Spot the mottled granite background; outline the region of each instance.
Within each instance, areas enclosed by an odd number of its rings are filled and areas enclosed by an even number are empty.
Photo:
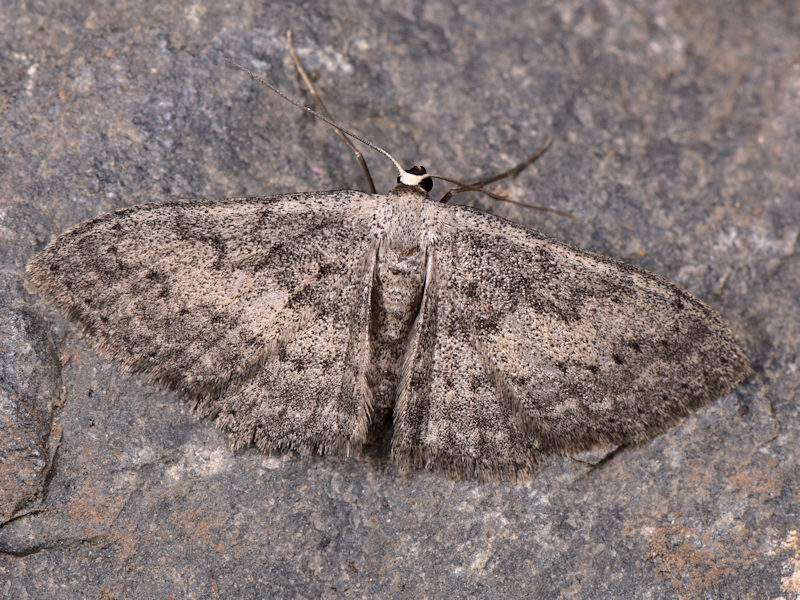
[[[800,6],[794,1],[585,1],[431,2],[23,2],[0,1],[0,544],[1,598],[695,598],[792,599],[800,597],[800,356],[800,184]],[[242,62],[297,96],[303,95],[283,36],[289,28],[332,113],[403,159],[461,179],[504,170],[553,135],[554,146],[536,166],[499,189],[510,197],[570,211],[574,220],[469,195],[460,199],[585,247],[632,262],[676,281],[719,309],[752,359],[756,376],[645,445],[549,459],[529,485],[459,483],[426,472],[400,476],[380,444],[360,459],[267,457],[253,450],[234,455],[211,422],[197,420],[180,399],[96,356],[75,327],[30,292],[23,267],[54,235],[87,218],[130,204],[179,198],[364,187],[358,166],[334,134],[224,63],[223,54]],[[396,176],[383,158],[367,153],[378,187],[388,190]]]

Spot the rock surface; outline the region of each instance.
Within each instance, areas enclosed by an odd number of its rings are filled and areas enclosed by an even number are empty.
[[[800,9],[794,2],[618,2],[498,3],[492,10],[467,2],[294,2],[77,4],[73,2],[4,3],[0,31],[0,290],[0,596],[5,598],[518,597],[543,598],[800,598],[800,301],[800,183]],[[461,179],[503,171],[552,135],[555,144],[538,164],[499,189],[510,197],[571,212],[574,220],[469,196],[461,199],[584,247],[626,260],[666,276],[715,306],[736,333],[757,372],[748,382],[643,446],[549,458],[534,482],[524,485],[454,482],[433,474],[399,475],[381,444],[359,459],[233,454],[210,422],[196,420],[180,399],[96,356],[75,327],[26,289],[24,266],[54,235],[87,218],[130,204],[179,198],[364,187],[358,165],[329,129],[276,98],[221,59],[228,55],[302,97],[283,35],[289,29],[332,114],[408,162]],[[386,191],[395,179],[390,164],[368,153],[377,186]]]

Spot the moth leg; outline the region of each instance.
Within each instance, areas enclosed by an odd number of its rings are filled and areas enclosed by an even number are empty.
[[[488,185],[509,177],[514,178],[522,171],[541,157],[550,147],[552,143],[552,138],[547,138],[543,144],[530,156],[520,163],[510,169],[499,174],[461,187],[452,188],[438,201],[441,203],[447,203],[457,194],[477,188],[482,188]]]
[[[316,90],[314,85],[304,68],[296,53],[293,43],[291,31],[287,31],[287,40],[292,58],[299,74],[308,88],[315,102],[320,113],[327,117],[331,122],[336,122],[332,115],[330,114]],[[355,155],[361,167],[367,181],[369,193],[376,194],[376,189],[366,162],[361,152],[343,132],[339,129],[334,127],[335,131]]]

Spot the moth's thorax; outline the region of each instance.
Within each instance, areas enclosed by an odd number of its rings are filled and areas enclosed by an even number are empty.
[[[387,334],[393,338],[407,328],[416,315],[424,284],[426,252],[426,246],[430,243],[427,234],[430,224],[426,222],[425,202],[429,202],[428,196],[414,187],[399,185],[387,195],[391,212],[391,227],[386,230],[379,244],[376,271],[376,293],[387,313]]]
[[[411,199],[421,202],[429,201],[430,199],[427,193],[418,187],[416,186],[410,186],[402,184],[399,184],[387,193],[390,202],[405,201]]]
[[[434,223],[429,222],[431,213],[429,209],[432,202],[429,196],[419,188],[402,185],[398,185],[387,194],[387,209],[386,222],[388,226],[385,230],[386,242],[390,248],[400,256],[422,251],[424,256],[424,249],[430,243],[431,233],[434,229]]]

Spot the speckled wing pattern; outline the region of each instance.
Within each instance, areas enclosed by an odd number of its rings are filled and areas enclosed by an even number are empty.
[[[432,272],[407,358],[408,367],[396,408],[393,453],[400,465],[430,467],[458,476],[475,474],[488,478],[528,478],[540,453],[583,450],[601,441],[619,444],[643,441],[703,404],[727,392],[749,373],[748,361],[718,314],[686,291],[660,277],[611,258],[587,252],[493,216],[465,208],[428,205],[439,237],[432,252]]]
[[[369,297],[375,249],[369,238],[377,197],[355,191],[262,198],[237,198],[215,201],[185,201],[137,206],[100,216],[61,236],[28,265],[34,282],[72,318],[82,323],[90,340],[101,351],[191,397],[201,415],[216,417],[238,448],[254,443],[266,450],[286,448],[315,452],[358,450],[365,438],[371,400],[367,382]]]
[[[385,197],[346,191],[212,201],[183,201],[134,207],[99,217],[62,235],[28,265],[35,284],[83,327],[97,348],[194,399],[201,415],[214,417],[239,448],[253,444],[266,451],[285,448],[308,452],[352,453],[376,438],[387,423],[393,424],[392,455],[402,468],[425,467],[459,477],[527,479],[542,453],[584,449],[598,442],[628,443],[644,440],[699,406],[732,389],[750,370],[746,359],[718,314],[688,293],[660,277],[609,258],[586,252],[485,213],[433,203],[420,189],[399,186]]]

